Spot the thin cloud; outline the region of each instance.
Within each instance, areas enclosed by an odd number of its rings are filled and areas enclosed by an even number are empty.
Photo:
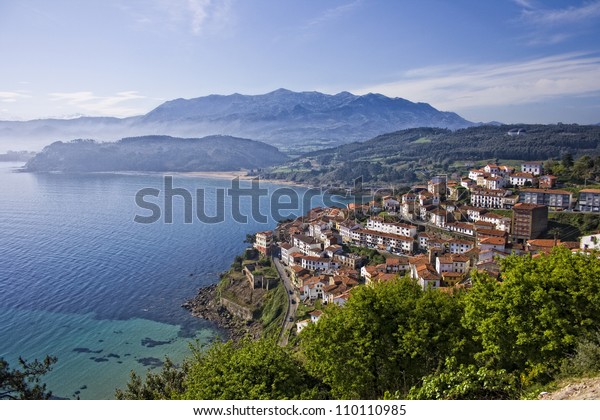
[[[139,100],[147,99],[147,97],[139,94],[135,91],[129,91],[119,92],[111,96],[98,96],[90,91],[81,91],[77,92],[62,92],[49,94],[51,100],[65,103],[70,106],[75,107],[88,114],[97,115],[105,115],[126,117],[142,113],[144,109],[130,106],[124,106],[124,103]]]
[[[525,24],[528,29],[528,34],[524,39],[526,44],[531,46],[542,45],[553,45],[561,43],[566,40],[585,33],[585,27],[596,20],[600,17],[600,0],[596,0],[577,6],[571,6],[564,8],[556,8],[554,9],[539,7],[534,3],[528,0],[514,0],[514,3],[521,7],[521,11],[518,21]]]
[[[539,25],[546,25],[550,26],[563,25],[570,25],[594,19],[600,17],[600,1],[591,2],[578,7],[572,6],[561,9],[549,9],[535,8],[528,2],[521,2],[521,5],[525,7],[522,11],[522,17],[529,22]]]
[[[514,3],[524,8],[530,9],[534,8],[533,2],[529,0],[513,0]]]
[[[9,103],[13,102],[17,102],[20,99],[26,99],[31,97],[32,96],[19,92],[0,91],[0,102]]]
[[[406,98],[415,101],[425,101],[441,109],[448,109],[456,111],[486,106],[524,104],[542,101],[549,98],[569,96],[580,96],[600,93],[600,57],[579,53],[558,55],[518,62],[506,62],[482,65],[460,65],[413,69],[403,74],[399,81],[359,89],[356,93],[379,92],[389,96]]]
[[[120,6],[121,10],[130,15],[137,26],[141,28],[150,28],[154,29],[158,26],[171,31],[179,31],[183,30],[195,36],[204,35],[214,35],[223,33],[227,28],[231,27],[234,20],[232,13],[232,0],[154,0],[151,7],[144,4],[137,7],[128,4]]]
[[[349,13],[356,9],[360,4],[363,0],[355,0],[355,1],[332,8],[326,10],[318,16],[307,22],[306,26],[309,27],[325,24],[333,20],[338,19],[344,15]]]

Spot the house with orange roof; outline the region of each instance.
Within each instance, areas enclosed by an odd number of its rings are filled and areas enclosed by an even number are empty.
[[[418,266],[416,268],[416,279],[419,285],[425,290],[433,288],[439,288],[440,286],[441,277],[429,263],[424,265]]]
[[[322,315],[324,313],[320,310],[316,310],[311,312],[308,314],[312,317],[310,319],[312,323],[317,323]]]
[[[323,287],[323,297],[322,299],[324,304],[334,303],[335,296],[342,294],[349,290],[349,287],[342,283],[338,284],[334,283]]]
[[[482,251],[492,249],[503,251],[505,250],[506,243],[506,239],[501,237],[484,237],[479,240],[479,246]]]
[[[539,177],[539,187],[543,189],[551,189],[555,187],[558,179],[556,176],[552,175],[543,175]]]
[[[576,242],[565,242],[555,239],[531,239],[526,241],[526,244],[529,251],[534,252],[550,252],[554,246],[561,246],[565,247],[569,249],[580,249],[580,244]]]
[[[340,254],[335,254],[333,257],[333,261],[337,262],[340,266],[347,267],[353,269],[357,269],[361,267],[364,263],[365,259],[364,257],[356,254],[346,254],[342,253]]]
[[[454,238],[447,241],[449,252],[453,254],[461,254],[468,251],[474,247],[475,245],[473,240],[458,239]]]
[[[318,276],[313,276],[303,281],[301,291],[301,300],[309,299],[314,300],[323,298],[323,288],[329,284],[325,278]]]
[[[310,255],[305,255],[300,258],[300,264],[302,267],[311,271],[324,271],[334,269],[340,267],[337,263],[330,258],[319,257]]]
[[[296,266],[291,267],[291,279],[295,286],[299,288],[302,283],[301,279],[305,276],[309,276],[310,278],[310,274],[309,270],[305,269],[298,265],[294,265]]]
[[[370,286],[377,283],[381,283],[391,281],[397,278],[398,278],[398,274],[394,273],[389,273],[379,272],[374,276],[372,277],[370,282],[368,285]]]
[[[452,287],[456,285],[465,278],[465,274],[464,273],[454,272],[442,272],[441,275],[441,287]]]
[[[255,236],[255,241],[253,245],[255,249],[256,249],[263,255],[270,255],[272,250],[273,242],[273,231],[269,230],[270,231],[257,232]]]
[[[475,234],[475,227],[473,223],[459,222],[450,222],[452,223],[447,223],[447,226],[446,226],[449,231],[459,233],[465,235],[474,236]]]
[[[534,161],[536,162],[525,162],[521,164],[521,171],[524,172],[530,173],[538,176],[542,174],[543,170],[543,163],[538,161]]]
[[[348,291],[334,297],[333,299],[333,303],[339,306],[344,306],[350,297],[350,295],[349,291]]]
[[[491,248],[486,249],[481,249],[479,252],[478,263],[492,262],[499,258],[504,258],[511,254],[503,250]]]
[[[530,173],[526,172],[518,172],[509,176],[509,181],[511,185],[516,186],[527,186],[525,185],[533,186],[538,184],[538,178],[534,175]]]
[[[293,265],[294,263],[294,259],[291,255],[300,253],[300,249],[286,242],[280,244],[281,261],[286,265]]]
[[[365,284],[369,285],[371,282],[373,277],[377,275],[378,271],[376,267],[372,265],[368,266],[364,266],[362,267],[360,272],[361,276],[365,279]]]
[[[385,273],[394,273],[405,272],[409,270],[409,261],[408,257],[404,256],[400,256],[396,257],[390,257],[386,258],[385,267]]]
[[[504,216],[493,212],[489,212],[484,214],[480,217],[480,221],[492,223],[495,229],[505,231],[510,233],[510,229],[512,221],[511,217]]]

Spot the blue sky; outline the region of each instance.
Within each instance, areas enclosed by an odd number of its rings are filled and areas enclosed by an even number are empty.
[[[440,110],[453,111],[472,121],[600,123],[600,0],[570,1],[514,0],[330,0],[86,0],[0,0],[0,120],[86,115],[122,117],[143,114],[166,100],[217,94],[261,94],[282,87],[296,91],[349,92],[357,94],[376,92],[417,102],[427,102]]]

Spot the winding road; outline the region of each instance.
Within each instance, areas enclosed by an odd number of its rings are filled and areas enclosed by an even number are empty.
[[[273,262],[282,280],[288,296],[288,303],[287,308],[279,338],[279,345],[285,347],[288,342],[289,332],[295,325],[297,307],[299,300],[294,290],[293,285],[286,272],[285,268],[282,264],[279,258],[273,257]],[[292,304],[291,302],[292,298],[296,303]],[[292,321],[289,320],[291,316]]]

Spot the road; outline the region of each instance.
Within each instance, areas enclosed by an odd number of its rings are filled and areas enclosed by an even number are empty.
[[[279,339],[279,346],[286,346],[288,342],[289,330],[295,326],[295,320],[298,302],[298,296],[296,296],[293,285],[286,272],[284,267],[280,262],[279,258],[273,257],[273,262],[283,282],[288,298],[288,303],[286,312]],[[297,303],[291,304],[292,299]],[[289,320],[291,316],[292,321]]]

